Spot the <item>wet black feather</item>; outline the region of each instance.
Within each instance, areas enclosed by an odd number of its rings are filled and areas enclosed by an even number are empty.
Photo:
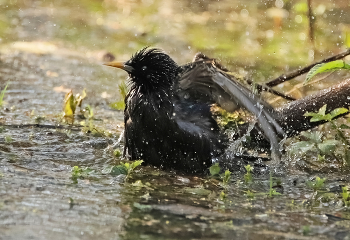
[[[179,67],[169,56],[159,49],[145,48],[133,55],[130,60],[125,63],[128,67],[130,90],[125,100],[126,106],[124,114],[125,126],[125,152],[132,160],[143,159],[148,164],[168,169],[175,169],[185,172],[195,173],[204,171],[211,166],[212,160],[223,154],[227,146],[227,137],[221,133],[219,128],[211,113],[209,104],[215,102],[230,110],[234,110],[240,107],[246,108],[256,116],[260,127],[271,144],[272,155],[275,160],[279,158],[279,149],[278,136],[284,134],[279,125],[274,119],[275,113],[274,109],[231,78],[225,73],[225,69],[210,59],[201,54],[196,62]]]
[[[177,65],[168,55],[157,49],[153,49],[145,48],[138,52],[128,61],[124,63],[136,69],[129,74],[130,86],[130,90],[126,98],[125,119],[125,150],[132,160],[139,159],[143,159],[145,163],[161,167],[167,169],[175,169],[187,172],[202,172],[212,165],[212,160],[223,152],[226,146],[226,138],[220,132],[217,124],[210,113],[210,108],[208,104],[198,103],[187,101],[177,95],[174,89],[176,80],[179,73],[180,69]]]

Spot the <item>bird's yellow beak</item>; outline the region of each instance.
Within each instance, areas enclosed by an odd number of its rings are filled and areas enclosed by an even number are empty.
[[[134,68],[130,66],[125,64],[125,62],[119,61],[112,61],[114,62],[109,62],[102,64],[104,65],[112,67],[114,67],[122,69],[129,73],[131,73],[134,69]]]
[[[117,61],[112,61],[114,62],[109,62],[102,64],[104,65],[114,67],[123,69],[124,67],[125,62]]]

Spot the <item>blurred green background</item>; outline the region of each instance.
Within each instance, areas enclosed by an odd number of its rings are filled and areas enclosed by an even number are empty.
[[[208,0],[175,1],[167,0],[77,0],[73,1],[63,0],[48,1],[18,0],[0,0],[0,42],[2,46],[18,41],[28,42],[37,41],[48,43],[71,50],[79,51],[90,57],[100,51],[112,52],[118,59],[128,59],[132,53],[145,46],[154,46],[162,48],[169,53],[180,63],[187,63],[198,50],[208,55],[221,59],[224,63],[244,76],[250,76],[260,83],[287,71],[342,51],[350,45],[350,1],[338,0],[311,0],[314,23],[314,40],[310,42],[307,0],[269,0],[265,1],[223,0],[218,1]]]

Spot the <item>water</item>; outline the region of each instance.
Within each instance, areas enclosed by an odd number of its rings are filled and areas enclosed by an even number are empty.
[[[245,183],[243,171],[233,172],[228,185],[223,187],[220,177],[193,176],[161,171],[150,166],[139,166],[129,177],[109,175],[108,169],[124,160],[114,156],[109,146],[122,149],[123,112],[110,109],[109,103],[119,100],[118,84],[127,77],[124,73],[100,65],[113,55],[119,60],[126,60],[135,51],[146,45],[162,47],[180,63],[189,62],[197,50],[220,58],[224,64],[243,76],[251,77],[258,81],[266,81],[287,71],[310,63],[309,52],[315,48],[307,41],[307,24],[305,16],[293,7],[296,2],[283,3],[290,15],[281,21],[282,27],[264,14],[268,8],[276,7],[275,1],[221,1],[217,2],[207,1],[174,2],[170,1],[80,1],[23,1],[0,2],[2,13],[0,17],[0,88],[10,81],[4,106],[0,111],[0,239],[232,239],[347,239],[350,233],[348,208],[343,205],[341,187],[350,185],[348,171],[340,168],[336,159],[319,162],[315,153],[303,157],[284,155],[282,163],[275,166],[273,189],[282,194],[269,198],[270,186],[268,168],[256,165],[252,183]],[[314,60],[343,51],[345,41],[342,34],[348,23],[349,7],[341,1],[320,1],[314,3],[317,14],[316,49],[313,55]],[[93,128],[70,127],[62,122],[62,108],[64,96],[71,88],[74,94],[81,93],[85,87],[88,97],[82,102],[93,107],[93,120],[77,119],[76,123],[92,124]],[[300,97],[333,84],[335,80],[348,76],[346,72],[331,75],[312,89],[306,88],[295,90],[293,94]],[[94,171],[73,182],[71,170],[73,166],[88,167]],[[314,191],[307,183],[315,181],[316,176],[327,179],[323,187]],[[283,84],[283,90],[293,89],[297,82]],[[236,168],[242,171],[245,162]]]

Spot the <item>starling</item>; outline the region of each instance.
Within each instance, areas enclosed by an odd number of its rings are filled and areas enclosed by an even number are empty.
[[[283,131],[274,118],[275,111],[266,103],[242,85],[226,76],[224,68],[217,64],[214,71],[208,61],[212,61],[212,65],[216,62],[201,54],[197,54],[193,63],[180,66],[168,55],[158,48],[144,48],[135,54],[127,62],[109,62],[104,65],[124,69],[129,75],[129,91],[125,99],[124,121],[125,125],[124,136],[124,154],[132,160],[143,159],[145,163],[167,169],[173,169],[190,173],[199,173],[204,171],[212,165],[213,160],[223,154],[228,145],[228,138],[220,130],[210,111],[210,104],[216,103],[231,111],[241,107],[245,108],[256,116],[259,126],[270,143],[273,157],[278,159],[279,155],[278,137],[283,135]]]

